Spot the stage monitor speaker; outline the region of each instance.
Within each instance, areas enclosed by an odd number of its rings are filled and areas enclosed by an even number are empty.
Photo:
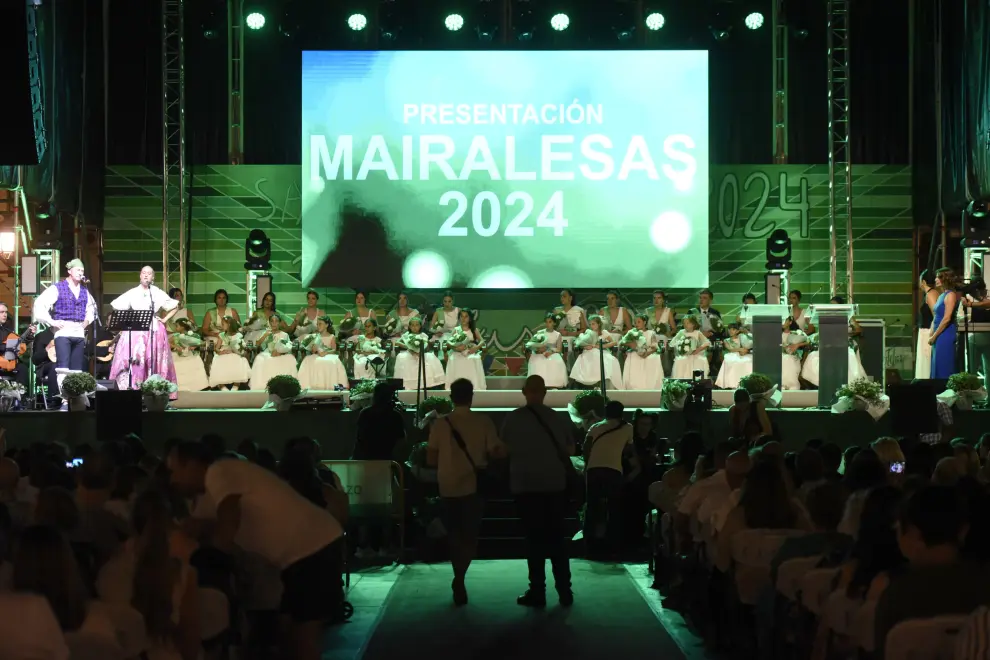
[[[262,309],[262,301],[267,294],[272,292],[272,276],[268,275],[260,275],[256,277],[256,294],[255,309]]]
[[[916,380],[909,384],[891,385],[887,386],[887,394],[890,400],[889,418],[891,422],[891,429],[894,435],[911,439],[920,434],[937,433],[940,428],[936,397],[939,390],[939,382],[930,380]]]
[[[0,143],[0,165],[38,165],[45,153],[46,145],[44,114],[44,101],[37,21],[37,7],[32,3],[21,0],[11,0],[0,4],[0,24],[6,28],[0,51],[3,55],[5,84],[3,105],[5,110],[4,136]]]
[[[24,255],[20,257],[20,294],[26,296],[34,296],[41,293],[39,282],[39,272],[38,268],[39,262],[37,255]]]
[[[137,390],[110,390],[96,392],[97,437],[101,442],[116,441],[131,433],[142,436],[142,418],[143,402],[142,393]]]
[[[782,292],[782,276],[778,273],[767,273],[765,277],[765,304],[771,305],[780,304]]]

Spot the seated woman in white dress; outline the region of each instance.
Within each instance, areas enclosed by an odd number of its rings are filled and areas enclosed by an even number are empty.
[[[716,388],[733,390],[738,388],[741,378],[753,372],[752,340],[750,336],[742,331],[742,326],[738,323],[730,323],[727,327],[729,335],[723,342],[723,363],[719,371],[715,384]]]
[[[174,323],[180,319],[188,319],[193,328],[197,327],[196,321],[192,312],[185,307],[183,291],[177,287],[172,287],[168,293],[169,297],[178,302],[177,310],[170,320],[169,327],[170,332],[175,332]]]
[[[603,320],[600,316],[594,315],[588,319],[588,329],[577,336],[574,342],[575,349],[580,352],[571,370],[570,377],[579,384],[590,387],[599,384],[603,378],[602,369],[604,365],[604,373],[610,388],[619,390],[623,388],[623,384],[620,366],[618,360],[608,351],[616,345],[610,335],[605,329]]]
[[[272,292],[267,292],[262,299],[262,308],[255,310],[242,327],[242,332],[247,343],[260,345],[263,337],[267,336],[270,332],[270,317],[277,314],[276,308],[276,295]],[[287,332],[290,327],[281,321],[278,330]]]
[[[281,329],[284,324],[279,314],[273,314],[268,318],[270,331],[260,338],[259,343],[263,351],[257,355],[252,366],[250,381],[250,390],[265,390],[270,379],[279,375],[297,376],[296,358],[293,352],[292,342],[287,332]]]
[[[329,316],[321,316],[316,319],[316,332],[300,339],[300,345],[307,353],[300,365],[298,375],[301,387],[308,390],[333,390],[338,386],[347,389],[349,382],[345,367],[338,356],[332,321]]]
[[[199,349],[202,343],[202,339],[194,329],[192,322],[187,318],[181,318],[174,322],[175,331],[170,336],[170,345],[173,355],[173,362],[176,372],[177,384],[179,391],[199,391],[208,389],[210,385]]]
[[[443,338],[449,335],[460,326],[460,309],[454,305],[454,298],[452,292],[446,292],[442,299],[442,307],[436,310],[431,318],[429,332],[435,339]]]
[[[354,368],[354,378],[359,379],[376,379],[376,371],[372,361],[376,359],[384,359],[381,338],[377,336],[378,325],[376,319],[370,318],[364,322],[363,328],[364,332],[355,343]]]
[[[355,292],[354,300],[355,304],[354,309],[347,311],[341,324],[341,332],[345,332],[346,327],[354,324],[347,339],[348,344],[356,344],[360,341],[365,329],[365,324],[369,319],[375,321],[377,326],[377,316],[375,310],[369,306],[368,302],[369,298],[367,292],[359,290]]]
[[[802,378],[815,387],[819,387],[820,377],[820,357],[818,347],[819,341],[817,333],[808,339],[812,349],[806,357],[800,374]],[[847,383],[868,376],[862,366],[856,349],[852,345],[848,347]]]
[[[661,390],[664,377],[661,353],[662,346],[653,330],[649,329],[649,316],[645,314],[635,316],[634,327],[621,338],[621,347],[626,350],[626,357],[623,369],[623,378],[624,390]]]
[[[230,387],[246,383],[250,380],[251,368],[247,359],[243,354],[243,335],[239,333],[240,325],[237,319],[231,314],[220,319],[220,333],[216,337],[214,354],[209,375],[210,386],[229,391]]]
[[[289,334],[298,339],[317,333],[317,319],[326,314],[323,310],[318,308],[319,295],[316,291],[310,290],[307,294],[307,306],[298,311],[288,330]]]
[[[392,310],[387,313],[385,328],[391,327],[390,331],[386,333],[389,337],[397,339],[407,332],[408,332],[410,323],[413,318],[419,318],[422,327],[422,320],[418,310],[409,306],[409,301],[408,294],[402,290],[397,296],[396,303]]]
[[[785,322],[782,341],[781,390],[800,390],[801,358],[801,349],[806,348],[810,345],[808,336],[799,330],[789,330],[790,324]]]
[[[460,325],[444,340],[447,347],[447,361],[445,377],[445,388],[450,390],[450,385],[458,379],[465,378],[472,382],[475,391],[483,391],[487,389],[484,367],[482,359],[484,343],[476,327],[473,310],[465,308],[459,311],[459,319]]]
[[[445,382],[445,370],[440,360],[430,349],[430,337],[422,330],[422,321],[420,317],[414,316],[408,320],[408,330],[393,343],[397,351],[395,362],[394,377],[403,379],[403,390],[414,390],[418,388],[433,388],[442,387]],[[425,367],[425,381],[421,371],[421,358]]]
[[[700,332],[701,324],[695,315],[687,315],[682,320],[682,329],[677,332],[670,342],[674,352],[674,360],[672,377],[679,379],[692,379],[695,371],[701,371],[707,379],[709,372],[709,364],[706,352],[710,346],[708,338]]]
[[[606,297],[606,307],[602,308],[599,313],[604,321],[604,325],[611,335],[613,340],[616,344],[620,344],[623,334],[634,327],[630,312],[619,304],[619,292],[616,290],[608,290]]]
[[[530,352],[527,375],[531,376],[537,375],[542,377],[547,388],[566,388],[568,377],[566,366],[562,357],[562,338],[560,333],[557,329],[557,315],[550,313],[545,316],[545,327],[535,333],[525,345]]]

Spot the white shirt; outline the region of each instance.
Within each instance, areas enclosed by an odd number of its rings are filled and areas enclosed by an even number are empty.
[[[731,491],[723,468],[712,475],[693,484],[687,489],[678,506],[678,512],[688,516],[697,516],[700,521],[704,519],[699,515],[702,506],[709,498],[720,494],[727,497]]]
[[[713,507],[710,518],[710,522],[713,529],[717,532],[721,531],[730,512],[738,505],[741,493],[742,492],[738,489],[732,491],[723,501],[721,498],[712,498],[717,502],[717,506]],[[699,519],[702,512],[703,511],[699,511]]]
[[[68,337],[85,338],[85,328],[94,320],[96,307],[95,302],[88,290],[80,286],[75,286],[69,281],[70,291],[78,298],[84,294],[88,300],[84,323],[66,322],[64,327],[55,331],[54,337]],[[33,314],[35,319],[51,327],[54,322],[51,313],[59,296],[58,288],[54,284],[43,291],[35,300],[33,304]]]
[[[586,442],[593,443],[586,464],[586,469],[597,468],[609,468],[623,473],[622,457],[623,451],[633,443],[633,426],[629,424],[621,424],[615,420],[605,420],[592,426],[589,430]]]
[[[129,310],[151,310],[155,312],[162,310],[169,312],[178,305],[178,301],[171,298],[161,289],[153,285],[146,288],[139,285],[116,297],[110,304],[113,309],[118,311]]]
[[[216,518],[216,506],[230,495],[240,495],[241,524],[235,539],[236,544],[245,551],[259,555],[282,570],[302,559],[310,556],[343,536],[341,525],[328,511],[320,508],[299,494],[287,483],[266,469],[242,460],[226,459],[214,463],[207,471],[205,480],[206,494],[197,504],[196,513],[199,517]]]
[[[477,490],[476,476],[471,461],[479,469],[487,466],[489,454],[502,444],[492,420],[487,414],[473,412],[468,408],[458,407],[450,414],[435,421],[432,425],[427,446],[438,452],[437,478],[440,495],[444,497],[462,497],[474,494]],[[458,431],[471,457],[470,462],[451,432],[451,425]]]
[[[47,600],[42,596],[25,593],[0,593],[0,658],[22,660],[69,660],[69,649],[59,624]]]

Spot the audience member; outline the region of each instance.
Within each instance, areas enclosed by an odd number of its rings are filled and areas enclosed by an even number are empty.
[[[605,419],[589,428],[584,447],[587,494],[584,525],[584,539],[590,558],[601,558],[609,556],[618,549],[617,545],[620,535],[619,525],[621,520],[620,497],[624,471],[624,459],[637,463],[633,445],[633,427],[623,420],[624,407],[621,402],[611,401],[606,404]]]
[[[962,461],[956,456],[944,457],[938,462],[932,475],[931,482],[936,485],[951,487],[956,485],[965,474],[965,467]]]
[[[678,548],[682,547],[689,541],[691,536],[690,525],[692,520],[703,522],[711,519],[700,515],[700,511],[709,498],[715,498],[720,501],[724,501],[732,492],[726,470],[726,462],[735,449],[735,444],[730,441],[724,441],[717,444],[714,453],[714,474],[690,485],[684,493],[673,516],[674,529]],[[695,534],[694,540],[699,540]]]
[[[357,435],[352,456],[352,460],[393,460],[395,456],[396,446],[404,441],[406,432],[404,420],[401,413],[396,409],[394,387],[387,383],[381,382],[374,387],[371,405],[362,410],[359,414],[357,422]]]
[[[807,534],[790,537],[783,542],[771,563],[771,584],[775,585],[777,570],[782,563],[788,560],[819,555],[826,557],[845,555],[853,541],[850,536],[836,531],[843,512],[844,503],[842,489],[836,484],[823,481],[809,490],[804,503],[813,529]]]
[[[872,449],[865,449],[856,453],[851,463],[847,464],[843,484],[848,496],[842,522],[839,527],[839,531],[848,535],[855,536],[859,528],[859,519],[863,504],[869,490],[883,484],[887,481],[887,468]]]
[[[704,442],[701,435],[696,432],[686,432],[674,445],[674,461],[672,465],[664,474],[660,481],[651,485],[649,491],[649,500],[662,512],[672,514],[676,511],[680,493],[690,484],[698,458],[704,454]]]
[[[839,446],[833,443],[826,443],[818,450],[822,459],[823,465],[823,475],[826,480],[834,482],[838,482],[841,478],[840,469],[842,462],[843,454]]]
[[[814,449],[806,448],[797,454],[795,461],[795,484],[798,489],[796,495],[801,502],[805,502],[808,493],[819,485],[825,482],[825,471],[824,462],[820,453]]]
[[[721,491],[710,493],[700,507],[697,516],[701,525],[709,525],[716,534],[721,530],[729,513],[739,502],[740,490],[751,467],[751,461],[749,453],[745,451],[739,451],[731,453],[726,461],[725,476],[729,492]]]

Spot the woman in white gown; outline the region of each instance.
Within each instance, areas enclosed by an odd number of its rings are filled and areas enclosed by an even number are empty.
[[[682,321],[683,328],[675,334],[670,343],[674,351],[673,378],[682,379],[692,379],[695,371],[701,371],[706,379],[709,373],[709,365],[706,352],[710,346],[709,340],[700,331],[700,323],[695,315],[687,315]]]
[[[174,323],[180,319],[188,319],[194,329],[196,326],[196,322],[193,313],[187,309],[184,303],[184,295],[182,290],[177,287],[172,287],[168,293],[170,298],[177,301],[178,305],[176,313],[172,316],[170,327],[170,331],[175,332]]]
[[[919,309],[917,341],[915,365],[915,379],[929,379],[931,375],[931,346],[929,342],[934,314],[934,309],[939,299],[939,292],[935,285],[935,276],[933,271],[926,269],[919,275],[919,289],[921,293],[922,301]]]
[[[560,299],[561,305],[555,308],[554,311],[563,314],[563,319],[558,322],[558,330],[561,334],[563,347],[566,354],[566,365],[573,365],[576,359],[578,351],[573,350],[573,343],[576,337],[587,330],[588,324],[585,311],[582,307],[576,305],[576,298],[572,289],[563,289],[560,293]]]
[[[366,291],[357,290],[355,293],[354,299],[355,305],[353,309],[345,313],[341,326],[341,332],[346,332],[345,328],[353,323],[353,327],[349,332],[350,335],[347,340],[349,344],[357,344],[364,333],[364,325],[369,319],[375,320],[377,329],[377,315],[374,309],[369,306],[369,297]]]
[[[258,345],[264,349],[256,357],[252,366],[250,381],[250,390],[266,390],[268,382],[271,378],[280,375],[297,376],[296,359],[292,352],[293,348],[291,340],[287,332],[283,329],[284,323],[278,314],[273,313],[268,319],[269,325],[269,331],[259,339]]]
[[[408,331],[411,320],[415,317],[420,319],[420,326],[422,326],[422,320],[418,310],[409,306],[408,294],[404,291],[398,293],[396,303],[392,310],[387,313],[386,320],[386,328],[393,326],[392,330],[386,334],[390,337],[395,339],[400,337]],[[419,332],[423,332],[421,327]]]
[[[613,389],[619,390],[623,389],[623,384],[620,366],[618,360],[608,351],[616,345],[610,335],[605,329],[603,320],[600,316],[594,315],[588,319],[588,328],[574,339],[574,349],[580,352],[576,359],[570,374],[571,379],[584,386],[594,386],[600,383],[602,379],[602,366],[609,386]]]
[[[394,345],[398,351],[395,360],[394,377],[403,379],[403,390],[413,390],[424,387],[428,389],[443,386],[445,382],[445,372],[442,364],[439,359],[430,349],[430,338],[422,329],[422,321],[417,315],[408,319],[407,330],[395,341]],[[421,356],[425,366],[425,383],[420,371],[420,362]]]
[[[635,328],[624,335],[621,339],[621,346],[628,351],[626,357],[623,369],[623,384],[625,390],[661,390],[664,377],[664,372],[660,353],[662,346],[658,341],[656,333],[648,327],[649,316],[645,314],[640,314],[635,317]]]
[[[231,389],[229,387],[246,383],[250,380],[251,368],[247,358],[243,356],[243,335],[239,333],[240,325],[235,316],[229,315],[220,319],[221,332],[215,337],[215,351],[209,375],[210,385],[225,390]]]
[[[378,325],[376,319],[368,318],[363,325],[363,333],[354,343],[355,347],[354,364],[354,378],[359,379],[376,379],[375,365],[371,362],[377,358],[384,359],[381,338],[377,335]]]
[[[724,353],[723,358],[723,363],[719,371],[715,384],[716,388],[733,390],[738,388],[741,378],[753,372],[752,339],[748,333],[742,332],[742,326],[738,323],[730,323],[727,327],[729,335],[723,342]]]
[[[460,308],[454,306],[454,298],[452,292],[446,292],[442,299],[442,307],[434,311],[430,324],[429,333],[436,339],[444,338],[449,335],[460,326]]]
[[[809,338],[805,333],[799,330],[790,330],[790,322],[785,322],[782,334],[781,390],[801,390],[800,379],[802,367],[800,350],[810,346]]]
[[[566,388],[568,377],[567,370],[561,354],[562,350],[562,339],[557,327],[558,317],[554,313],[550,313],[545,316],[545,327],[535,333],[525,345],[531,353],[528,362],[528,376],[537,375],[542,377],[547,388]]]
[[[856,339],[862,334],[862,330],[855,318],[850,318],[848,329],[849,342],[848,355],[847,382],[852,382],[859,379],[868,377],[861,362]],[[819,382],[819,372],[820,358],[817,350],[807,355],[800,376],[818,388]],[[830,304],[845,304],[844,299],[840,296],[830,299]],[[813,341],[814,345],[818,345],[818,341]]]
[[[619,344],[624,333],[633,328],[633,323],[630,312],[619,304],[619,292],[615,290],[611,290],[607,292],[606,301],[606,306],[600,310],[600,315],[603,319],[606,328],[615,343]]]
[[[226,290],[221,288],[217,290],[214,295],[214,306],[204,314],[203,322],[201,328],[201,335],[206,339],[212,340],[220,335],[222,330],[221,323],[224,318],[230,316],[237,322],[238,329],[241,325],[241,321],[238,313],[234,308],[228,306],[229,295]]]
[[[445,388],[449,390],[452,383],[457,380],[463,378],[472,382],[475,392],[487,390],[487,386],[482,358],[483,354],[484,343],[480,334],[476,327],[473,310],[465,308],[459,311],[459,326],[444,339],[447,349],[447,361],[445,377]]]
[[[300,345],[307,353],[300,364],[298,375],[301,387],[307,390],[333,390],[338,387],[347,388],[349,383],[345,367],[336,353],[337,347],[331,317],[323,315],[316,319],[316,332],[306,336],[300,340]]]
[[[310,290],[307,294],[307,306],[298,311],[288,330],[289,334],[298,339],[318,333],[317,323],[317,319],[326,314],[323,310],[317,307],[319,299],[319,295],[316,291]]]
[[[242,327],[242,332],[247,343],[252,344],[260,345],[262,338],[270,334],[270,317],[277,314],[276,307],[276,295],[272,292],[267,292],[262,299],[262,307],[254,311],[248,320]],[[289,327],[283,322],[280,322],[279,330],[287,332]]]
[[[173,363],[175,368],[178,390],[183,391],[199,391],[208,389],[210,385],[203,360],[199,351],[202,341],[189,318],[183,318],[174,322],[175,331],[170,336],[170,345],[173,355]]]
[[[796,289],[792,289],[788,294],[788,302],[790,306],[790,315],[786,321],[785,326],[792,330],[802,331],[805,335],[809,335],[815,332],[815,328],[807,314],[806,310],[800,307],[800,302],[802,298],[802,292]]]

